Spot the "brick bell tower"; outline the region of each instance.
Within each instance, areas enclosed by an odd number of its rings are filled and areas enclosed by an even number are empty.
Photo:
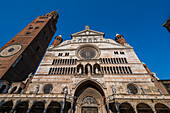
[[[56,25],[57,22],[59,17],[58,15],[58,11],[53,11],[49,13],[48,13],[44,16],[39,16],[34,20],[20,32],[13,38],[0,49],[0,78],[1,80],[5,80],[9,82],[17,82],[22,81],[26,79],[30,73],[34,73],[48,46],[56,30],[57,30]]]

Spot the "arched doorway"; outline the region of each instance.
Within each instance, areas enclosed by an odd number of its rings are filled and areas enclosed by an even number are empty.
[[[25,102],[20,102],[15,108],[14,113],[26,113],[26,112],[28,108],[28,102],[24,101]]]
[[[39,101],[40,102],[37,102],[34,104],[33,105],[31,108],[30,113],[42,113],[44,109],[44,103]]]
[[[59,103],[57,102],[51,102],[48,106],[46,113],[60,113],[61,107]]]
[[[103,90],[101,86],[97,81],[91,80],[83,80],[85,81],[81,82],[77,85],[78,87],[76,89],[74,96],[74,113],[101,113],[106,112],[105,105],[105,101],[104,97],[105,97]]]
[[[11,101],[7,101],[9,102],[5,102],[0,108],[0,113],[9,113],[11,110],[13,106],[13,102]]]
[[[151,107],[148,105],[144,103],[141,103],[137,105],[137,109],[138,113],[154,113]]]
[[[159,103],[158,102],[155,106],[155,109],[157,113],[170,113],[170,108],[163,104]]]
[[[124,103],[120,104],[119,108],[120,112],[121,113],[135,113],[133,107],[128,103]]]

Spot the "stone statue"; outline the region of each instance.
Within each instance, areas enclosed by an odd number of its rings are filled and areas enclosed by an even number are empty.
[[[141,90],[143,91],[143,94],[146,94],[146,90],[141,86]]]
[[[95,71],[97,75],[98,73],[98,68],[95,68]]]
[[[111,85],[113,95],[114,94],[116,94],[116,88],[115,90],[114,85]]]
[[[64,94],[68,94],[68,87],[66,85],[63,89]]]
[[[79,74],[82,74],[82,69],[80,67],[79,72]]]
[[[161,90],[159,88],[158,91],[161,95],[163,94]]]

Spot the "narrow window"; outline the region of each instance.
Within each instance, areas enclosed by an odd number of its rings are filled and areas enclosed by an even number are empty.
[[[38,25],[36,28],[35,26],[35,29],[39,29]]]
[[[111,73],[113,74],[114,73],[112,67],[110,67]]]
[[[31,32],[27,32],[26,34],[31,34]]]
[[[28,29],[33,29],[33,27],[29,27]]]
[[[56,64],[55,63],[55,59],[53,59],[52,65]]]
[[[86,39],[84,39],[83,42],[86,42]]]
[[[69,53],[65,53],[65,56],[69,56]]]
[[[38,21],[35,23],[43,23],[45,21]]]
[[[128,63],[126,58],[124,58],[125,63]]]
[[[120,74],[123,74],[122,69],[123,68],[119,67]]]
[[[116,67],[117,74],[119,74],[119,69],[120,68]]]
[[[59,53],[58,56],[62,56],[63,53]]]
[[[52,68],[51,67],[48,74],[52,74],[51,73]]]
[[[118,54],[118,51],[114,51],[114,54]]]
[[[124,54],[124,52],[120,52],[120,54]]]
[[[131,68],[128,66],[128,68],[131,75],[132,73]]]

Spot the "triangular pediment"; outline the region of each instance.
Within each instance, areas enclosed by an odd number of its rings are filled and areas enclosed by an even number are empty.
[[[72,34],[71,35],[72,39],[73,37],[86,36],[103,36],[104,38],[105,33],[101,32],[88,29],[85,29],[85,30]]]

